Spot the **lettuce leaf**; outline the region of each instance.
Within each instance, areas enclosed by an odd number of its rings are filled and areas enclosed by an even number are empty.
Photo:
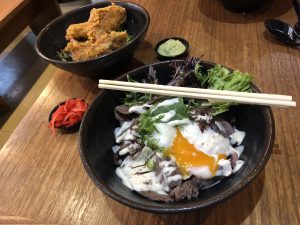
[[[153,111],[152,111],[151,115],[154,117],[160,114],[169,112],[170,111],[175,110],[176,114],[175,115],[170,121],[175,120],[181,120],[185,118],[188,118],[187,110],[187,106],[184,103],[183,99],[181,97],[178,102],[174,104],[166,106],[160,106]]]
[[[250,84],[252,77],[250,74],[246,73],[241,73],[240,71],[236,70],[231,73],[227,68],[220,66],[222,65],[217,65],[213,68],[208,70],[207,78],[208,88],[212,89],[221,90],[239,91],[242,92],[250,92],[251,90]]]
[[[216,65],[216,66],[208,70],[207,74],[201,73],[201,66],[196,64],[195,71],[195,75],[199,83],[200,87],[205,88],[219,90],[224,90],[244,92],[251,92],[251,87],[250,85],[252,77],[249,73],[243,73],[237,70],[231,72],[226,68],[220,65]],[[208,106],[212,107],[213,111],[213,115],[217,115],[222,113],[228,111],[231,105],[236,105],[237,103],[226,102],[222,103],[216,103],[211,102],[202,104],[202,106],[208,107]]]

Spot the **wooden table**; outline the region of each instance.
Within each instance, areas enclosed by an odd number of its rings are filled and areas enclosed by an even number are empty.
[[[299,152],[300,144],[300,108],[273,108],[276,124],[276,139],[272,155],[265,169],[250,185],[227,201],[211,208],[189,214],[173,215],[155,215],[131,209],[122,205],[107,197],[95,186],[86,174],[80,160],[77,148],[78,134],[52,136],[47,126],[48,113],[54,105],[61,101],[74,96],[81,96],[91,103],[98,91],[96,82],[61,71],[58,71],[0,152],[0,224],[67,224],[71,225],[84,224],[229,224],[289,224],[287,225],[300,224],[300,203],[299,193],[300,181],[299,170],[300,156]],[[199,56],[203,54],[205,60],[213,61],[243,71],[247,71],[255,75],[255,83],[265,92],[292,95],[296,101],[300,102],[300,54],[299,49],[283,45],[275,40],[266,33],[263,24],[264,19],[278,17],[292,23],[296,21],[296,16],[291,8],[291,4],[284,0],[275,1],[268,10],[249,15],[236,14],[225,11],[217,0],[192,0],[188,1],[176,0],[134,0],[146,8],[151,16],[151,23],[145,40],[139,47],[135,55],[136,60],[146,64],[156,61],[153,48],[156,42],[167,36],[182,36],[190,42],[190,55]]]

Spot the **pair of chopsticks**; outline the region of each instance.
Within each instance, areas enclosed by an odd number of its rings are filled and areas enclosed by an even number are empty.
[[[170,96],[191,98],[198,99],[204,99],[209,100],[215,102],[234,102],[242,104],[267,105],[265,106],[296,107],[296,102],[292,100],[292,96],[272,94],[241,92],[221,90],[203,89],[199,88],[181,87],[151,84],[145,83],[127,82],[111,80],[106,80],[100,79],[99,82],[98,87],[104,89],[116,90],[143,93]]]

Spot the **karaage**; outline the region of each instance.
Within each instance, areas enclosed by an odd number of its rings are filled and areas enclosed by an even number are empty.
[[[90,15],[88,21],[83,23],[75,24],[70,25],[66,32],[66,38],[69,42],[65,48],[64,51],[69,53],[73,60],[74,61],[78,61],[85,60],[100,56],[109,53],[118,48],[123,46],[127,43],[128,35],[126,31],[117,32],[120,27],[126,20],[126,12],[125,8],[112,4],[113,5],[103,8],[95,9],[95,8],[91,10]]]

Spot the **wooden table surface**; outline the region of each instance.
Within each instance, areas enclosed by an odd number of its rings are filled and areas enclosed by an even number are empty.
[[[272,155],[265,168],[255,180],[242,191],[226,201],[213,207],[193,213],[174,215],[158,215],[137,211],[124,206],[105,196],[89,179],[81,163],[77,149],[78,133],[67,135],[52,135],[47,126],[48,114],[54,105],[65,99],[75,96],[80,96],[91,102],[98,92],[97,82],[62,71],[58,71],[0,152],[0,224],[66,224],[70,225],[85,224],[232,224],[289,224],[287,225],[300,224],[300,178],[299,174],[300,153],[300,134],[300,108],[273,108],[276,124],[276,139]],[[135,0],[149,11],[151,22],[147,35],[136,52],[133,65],[140,63],[150,63],[156,61],[154,50],[155,43],[166,36],[182,36],[190,42],[190,55],[198,56],[203,55],[203,59],[219,63],[255,75],[255,83],[265,92],[291,95],[300,104],[300,54],[299,49],[284,45],[274,40],[265,30],[263,23],[264,19],[278,17],[293,24],[297,19],[290,2],[283,0],[276,0],[265,10],[249,15],[236,14],[225,11],[218,0],[164,0]]]

